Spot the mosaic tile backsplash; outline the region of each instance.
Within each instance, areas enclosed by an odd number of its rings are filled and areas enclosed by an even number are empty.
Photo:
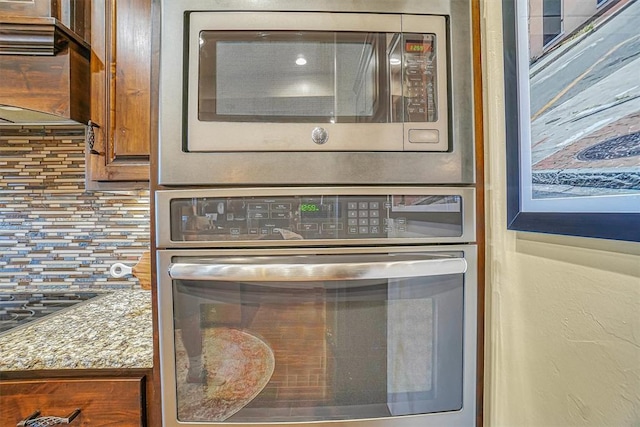
[[[85,190],[84,127],[32,127],[0,126],[0,290],[19,290],[140,289],[137,279],[130,277],[116,279],[110,276],[109,267],[119,261],[133,266],[149,246],[150,220],[149,191],[131,192],[98,192]]]

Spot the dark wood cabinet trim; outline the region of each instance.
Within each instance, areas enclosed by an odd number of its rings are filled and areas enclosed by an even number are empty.
[[[89,58],[89,45],[76,34],[55,18],[7,17],[2,16],[0,20],[0,55],[55,55],[69,43],[76,44],[85,57]]]
[[[3,15],[19,17],[49,17],[56,18],[60,15],[55,14],[59,9],[57,6],[57,0],[32,0],[28,1],[24,0],[20,1],[10,0],[0,0],[0,15]]]
[[[478,296],[477,307],[477,362],[476,369],[477,373],[476,380],[476,426],[480,427],[484,425],[484,396],[485,330],[486,254],[485,207],[485,189],[484,122],[482,74],[481,34],[481,6],[479,0],[473,0],[472,5],[473,59],[474,80],[473,85],[474,107],[475,148],[476,184],[476,234],[478,253],[477,292]]]
[[[20,107],[26,109],[50,114],[82,123],[86,123],[89,117],[90,91],[89,85],[90,75],[89,50],[85,46],[66,39],[65,43],[58,43],[58,50],[55,55],[0,55],[0,104]],[[0,23],[0,34],[2,29]]]
[[[148,376],[151,372],[151,368],[120,368],[116,369],[78,369],[34,370],[12,371],[0,371],[0,381],[13,380],[50,379],[87,379],[96,378],[143,377]],[[0,386],[0,394],[2,393]]]

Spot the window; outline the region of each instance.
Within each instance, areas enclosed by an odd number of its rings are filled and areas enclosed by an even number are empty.
[[[562,31],[562,4],[561,0],[543,0],[543,41],[544,45],[548,44],[556,38]]]

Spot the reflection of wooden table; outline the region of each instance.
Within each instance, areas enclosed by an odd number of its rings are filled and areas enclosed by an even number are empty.
[[[181,421],[223,421],[244,407],[255,398],[270,380],[274,369],[274,354],[266,343],[259,338],[244,331],[228,328],[210,328],[203,330],[203,354],[204,364],[208,374],[208,384],[187,384],[185,380],[188,366],[187,357],[178,332],[176,342],[177,348],[176,355],[177,373],[178,417]],[[224,379],[224,383],[217,386],[213,384]]]
[[[286,298],[279,302],[263,302],[251,322],[251,330],[265,339],[276,355],[276,364],[272,379],[258,399],[264,398],[265,402],[264,406],[271,407],[300,406],[302,401],[307,405],[320,405],[332,400],[331,380],[327,364],[329,359],[327,337],[325,293],[323,289],[288,289]],[[277,395],[277,402],[273,399]]]

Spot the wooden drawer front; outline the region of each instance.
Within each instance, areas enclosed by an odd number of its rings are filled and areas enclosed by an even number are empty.
[[[14,426],[37,410],[41,412],[40,416],[51,416],[66,417],[77,408],[81,410],[80,414],[71,422],[70,427],[90,426],[95,427],[100,426],[137,427],[145,425],[144,408],[144,377],[134,378],[22,380],[0,381],[0,425],[10,427]]]

